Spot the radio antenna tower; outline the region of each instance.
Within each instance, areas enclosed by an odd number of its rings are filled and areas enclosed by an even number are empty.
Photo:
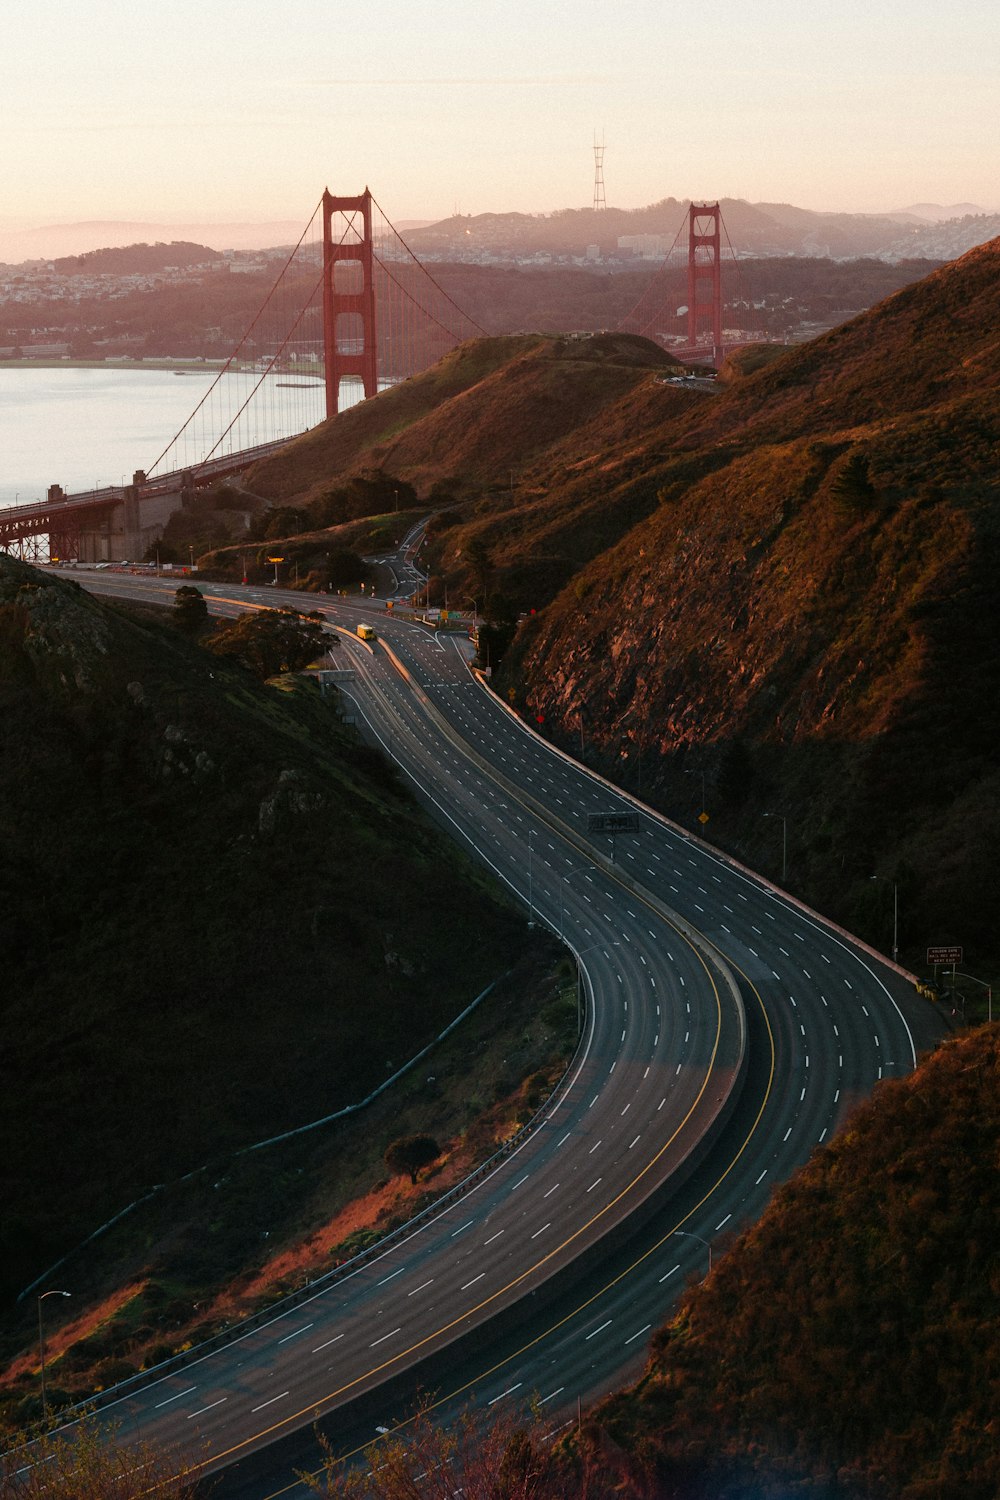
[[[593,208],[595,212],[606,209],[605,189],[603,171],[604,143],[603,130],[599,142],[595,130],[594,141],[594,147],[595,171]]]

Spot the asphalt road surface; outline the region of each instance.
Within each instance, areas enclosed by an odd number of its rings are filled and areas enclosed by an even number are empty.
[[[405,1418],[418,1389],[433,1390],[443,1415],[467,1400],[486,1407],[536,1396],[556,1431],[584,1404],[640,1372],[649,1338],[690,1276],[703,1275],[734,1234],[761,1214],[772,1189],[832,1135],[849,1110],[883,1078],[906,1073],[939,1035],[938,1019],[901,972],[755,876],[548,746],[469,673],[467,643],[394,618],[380,603],[205,584],[213,613],[276,605],[321,606],[341,640],[331,659],[349,678],[340,688],[363,733],[394,759],[429,812],[523,899],[527,916],[561,935],[578,960],[585,1003],[582,1044],[561,1089],[537,1127],[463,1193],[384,1248],[208,1353],[110,1407],[123,1430],[170,1445],[217,1477],[213,1494],[247,1497],[305,1494],[293,1472],[318,1466],[317,1427],[339,1452],[353,1452]],[[77,580],[102,592],[168,600],[178,582],[77,570]],[[414,534],[380,574],[398,598],[419,583]],[[636,830],[610,838],[589,832],[589,814],[635,813]],[[359,619],[374,623],[379,639],[368,647],[351,633]]]

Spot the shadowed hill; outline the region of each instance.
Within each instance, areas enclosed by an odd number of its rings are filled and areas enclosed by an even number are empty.
[[[947,1044],[906,1079],[883,1083],[835,1141],[775,1195],[763,1219],[740,1239],[703,1284],[689,1291],[675,1318],[656,1335],[647,1373],[633,1390],[613,1399],[596,1415],[626,1447],[650,1450],[660,1458],[663,1496],[736,1500],[747,1496],[806,1494],[827,1497],[883,1497],[887,1500],[993,1500],[1000,1486],[1000,1448],[996,1440],[995,1390],[1000,1371],[1000,1332],[996,1316],[996,1252],[1000,1231],[995,1172],[1000,1136],[1000,1027]]]
[[[104,1220],[150,1188],[247,1144],[332,1112],[380,1083],[506,968],[523,925],[457,852],[429,826],[389,769],[348,730],[313,685],[286,678],[268,687],[153,618],[136,618],[92,598],[76,586],[0,556],[0,939],[3,949],[4,1086],[0,1093],[4,1176],[3,1295],[22,1287]],[[474,946],[452,936],[475,930]]]

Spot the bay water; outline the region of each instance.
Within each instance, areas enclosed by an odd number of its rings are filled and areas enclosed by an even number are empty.
[[[0,362],[0,508],[44,499],[49,486],[58,483],[68,493],[130,482],[135,469],[149,470],[208,390],[217,370],[196,365],[162,368],[128,365],[34,367]],[[323,417],[323,390],[319,381],[305,382],[289,376],[268,378],[269,437],[292,436]],[[241,398],[261,376],[233,372],[222,379],[234,383]],[[304,400],[312,408],[304,420]]]

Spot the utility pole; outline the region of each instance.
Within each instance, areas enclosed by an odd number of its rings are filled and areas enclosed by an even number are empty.
[[[873,881],[884,881],[893,885],[893,929],[892,958],[894,963],[898,961],[898,884],[894,879],[890,882],[889,877],[874,875],[869,878]]]
[[[533,885],[533,864],[532,860],[533,850],[533,841],[538,831],[533,829],[528,831],[528,885],[529,927],[534,926]]]
[[[782,882],[785,883],[787,876],[787,820],[785,816],[780,814],[770,812],[766,812],[761,815],[766,818],[776,817],[780,818],[782,825]]]

